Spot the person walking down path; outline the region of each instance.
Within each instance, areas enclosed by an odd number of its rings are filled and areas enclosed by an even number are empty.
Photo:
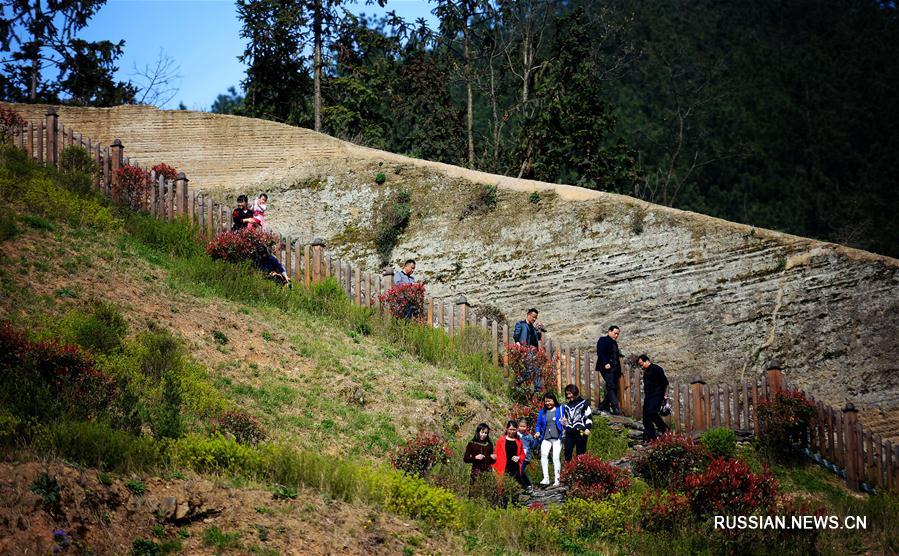
[[[518,436],[518,425],[516,421],[511,420],[506,423],[506,432],[504,436],[496,442],[495,449],[496,460],[493,465],[500,478],[507,472],[524,488],[529,492],[533,490],[528,477],[523,472],[523,468],[525,457],[523,445],[521,440]]]
[[[514,342],[520,345],[537,348],[539,347],[539,342],[542,337],[543,325],[537,320],[538,310],[534,308],[529,308],[524,319],[515,323],[513,334],[513,338]]]
[[[480,423],[476,428],[473,438],[466,447],[463,459],[464,462],[472,465],[470,480],[470,484],[474,485],[477,477],[486,472],[490,471],[496,459],[494,452],[494,447],[489,437],[490,429],[486,423]]]
[[[614,415],[620,415],[618,380],[622,375],[620,361],[621,355],[617,341],[620,334],[619,326],[611,325],[608,330],[606,335],[599,338],[597,342],[597,354],[596,371],[603,377],[605,394],[598,408],[601,411],[609,412]]]
[[[550,483],[549,476],[549,456],[552,451],[554,475],[553,486],[559,486],[559,482],[561,469],[560,458],[562,439],[564,429],[562,423],[562,411],[554,393],[550,392],[544,395],[544,407],[539,411],[537,419],[535,437],[540,440],[541,463],[543,478],[540,484],[547,487]]]
[[[667,432],[668,427],[659,413],[663,405],[669,383],[663,368],[656,364],[650,362],[649,355],[643,354],[637,358],[638,365],[643,369],[643,383],[645,392],[643,406],[644,441],[648,442]]]
[[[402,270],[395,271],[393,282],[394,285],[409,284],[415,283],[415,279],[413,276],[416,266],[416,262],[412,259],[407,259],[404,264]]]
[[[237,197],[237,207],[232,212],[232,231],[236,231],[247,228],[248,224],[253,223],[253,211],[248,208],[248,197],[242,194]]]
[[[566,402],[563,406],[562,415],[562,422],[564,429],[564,450],[566,463],[572,460],[574,450],[579,455],[586,453],[588,438],[592,428],[592,410],[588,401],[581,398],[578,387],[573,384],[568,384],[565,389]]]
[[[522,468],[522,474],[526,476],[527,472],[527,467],[538,447],[538,442],[534,436],[529,433],[529,423],[527,418],[522,417],[518,421],[518,436],[522,443],[525,455],[524,462]]]

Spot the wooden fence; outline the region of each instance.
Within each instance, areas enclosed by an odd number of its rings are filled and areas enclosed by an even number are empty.
[[[815,404],[815,418],[801,445],[807,455],[845,478],[849,487],[858,490],[899,490],[899,448],[866,431],[857,418],[857,410],[850,404],[838,411],[806,394]],[[673,411],[669,420],[673,430],[693,434],[714,428],[727,428],[749,435],[759,434],[757,411],[759,402],[783,389],[797,389],[788,384],[780,370],[772,369],[761,379],[736,383],[708,385],[698,375],[688,384],[670,384],[669,391]],[[278,240],[273,250],[294,282],[307,286],[328,278],[334,278],[356,305],[383,310],[378,298],[392,287],[392,271],[370,272],[326,252],[324,241],[318,238],[306,245],[288,236],[276,234]],[[50,108],[43,122],[29,122],[14,135],[13,142],[36,161],[58,166],[64,147],[76,145],[86,149],[100,168],[97,187],[109,195],[118,184],[116,171],[125,165],[140,166],[138,162],[124,156],[124,146],[117,138],[107,147],[60,124],[55,110]],[[140,210],[169,221],[182,217],[197,226],[208,240],[231,229],[231,208],[201,190],[192,190],[183,172],[173,181],[151,171],[148,194],[136,204]],[[454,336],[467,326],[480,329],[490,345],[490,357],[494,364],[505,369],[505,346],[513,342],[509,325],[476,316],[464,295],[451,299],[426,298],[425,322]],[[600,403],[604,386],[595,368],[595,353],[563,345],[545,334],[540,344],[554,360],[558,391],[574,383],[595,408]],[[638,419],[642,417],[643,392],[639,369],[627,366],[622,358],[623,375],[619,381],[620,404],[623,414]]]

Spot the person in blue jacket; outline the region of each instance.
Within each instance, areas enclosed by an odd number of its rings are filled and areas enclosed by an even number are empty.
[[[546,486],[550,484],[549,475],[549,456],[551,451],[553,456],[554,476],[553,486],[558,486],[561,468],[560,460],[561,444],[563,433],[562,412],[554,393],[548,391],[544,396],[544,407],[538,413],[535,436],[538,440],[542,440],[540,447],[541,451],[541,463],[543,475],[543,479],[540,484]]]

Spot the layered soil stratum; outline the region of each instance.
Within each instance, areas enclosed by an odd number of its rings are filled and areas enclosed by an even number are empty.
[[[58,107],[61,124],[107,145],[117,138],[123,142],[128,156],[146,165],[164,161],[186,172],[194,189],[201,189],[230,202],[237,193],[270,192],[269,221],[275,229],[303,241],[324,237],[329,250],[372,271],[381,266],[372,244],[382,205],[401,188],[411,192],[412,219],[391,256],[394,262],[413,256],[432,296],[448,300],[463,293],[474,306],[492,305],[513,320],[534,305],[555,339],[588,350],[609,323],[622,327],[620,343],[625,354],[649,353],[678,380],[700,375],[711,384],[759,377],[769,359],[781,359],[790,380],[833,406],[850,402],[877,413],[886,433],[896,428],[881,412],[899,406],[899,263],[896,259],[642,202],[632,198],[570,186],[514,179],[360,147],[313,131],[250,118],[130,106],[104,109]],[[477,203],[479,193],[486,184],[498,186],[496,207]],[[44,118],[47,106],[14,106],[30,122]],[[375,184],[377,173],[384,173],[385,184]]]

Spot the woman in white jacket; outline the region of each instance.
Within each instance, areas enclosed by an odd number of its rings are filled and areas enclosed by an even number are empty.
[[[549,456],[551,451],[553,456],[554,476],[553,486],[558,486],[561,468],[560,461],[561,443],[563,432],[562,413],[554,393],[548,391],[544,397],[544,408],[539,411],[536,426],[535,437],[541,440],[541,463],[543,475],[543,479],[540,484],[546,486],[550,484],[549,475]]]

